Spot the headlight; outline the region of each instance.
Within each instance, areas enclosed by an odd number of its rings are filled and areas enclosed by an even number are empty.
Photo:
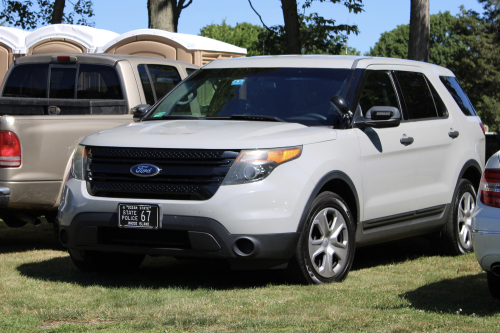
[[[78,145],[73,156],[71,171],[71,177],[80,180],[85,180],[85,170],[87,162],[87,151],[86,147],[82,145]]]
[[[250,150],[245,150],[241,151],[225,178],[222,185],[228,185],[241,184],[259,181],[264,179],[279,165],[297,158],[301,155],[302,147],[296,147],[280,149]]]

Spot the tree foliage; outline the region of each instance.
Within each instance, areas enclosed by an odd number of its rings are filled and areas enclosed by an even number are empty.
[[[430,62],[447,67],[453,71],[476,108],[483,122],[488,125],[492,131],[500,131],[500,0],[478,0],[483,6],[484,10],[482,14],[462,8],[460,14],[455,17],[448,12],[431,15],[430,40]],[[409,25],[400,25],[396,29],[382,34],[379,40],[375,45],[366,55],[391,57],[408,59]]]
[[[235,27],[226,24],[226,20],[224,19],[221,24],[211,24],[202,28],[199,35],[211,38],[242,47],[247,49],[247,56],[253,56],[262,54],[259,50],[258,39],[259,34],[265,30],[263,27],[244,22],[245,23],[237,23]]]
[[[3,9],[0,13],[0,20],[4,20],[6,25],[18,27],[27,30],[35,29],[38,27],[51,24],[56,0],[2,0]],[[61,23],[94,26],[94,22],[89,19],[94,16],[92,0],[78,0],[73,3],[71,1],[72,8],[63,14]],[[64,8],[68,9],[69,5]]]
[[[293,21],[295,15],[287,11],[283,7],[283,12],[285,20],[285,26],[279,25],[268,27],[263,24],[266,30],[259,34],[257,46],[258,44],[260,48],[260,54],[288,54],[292,53],[311,54],[339,54],[346,43],[347,38],[350,33],[358,34],[359,32],[357,25],[337,24],[335,20],[325,18],[316,13],[312,13],[308,15],[298,12],[296,16],[298,21],[298,31],[292,31],[294,36],[299,36],[297,40],[290,41],[287,37],[287,32],[295,28],[295,24],[292,28],[286,26],[286,22]],[[363,10],[362,0],[306,0],[302,5],[303,11],[311,6],[313,1],[324,2],[329,2],[333,4],[341,4],[348,8],[349,12],[358,13]],[[300,50],[300,52],[294,52],[294,50]]]

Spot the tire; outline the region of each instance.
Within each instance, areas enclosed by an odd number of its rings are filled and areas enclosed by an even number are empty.
[[[452,210],[448,220],[442,230],[438,240],[437,249],[441,254],[454,256],[473,252],[472,237],[472,229],[471,225],[472,219],[472,215],[476,206],[476,192],[471,182],[466,179],[461,179],[458,184],[452,203]]]
[[[15,228],[20,228],[26,225],[28,223],[16,217],[15,216],[13,213],[3,213],[0,217],[8,227]]]
[[[79,251],[71,250],[69,251],[71,259],[76,267],[83,272],[117,272],[132,271],[138,268],[141,264],[145,257],[145,255],[120,253],[90,251]]]
[[[316,197],[310,208],[299,239],[294,255],[288,265],[287,271],[289,279],[296,283],[307,284],[319,284],[343,281],[347,276],[353,263],[355,248],[355,224],[347,204],[337,194],[330,192],[324,192]]]
[[[500,277],[499,277],[495,275],[490,271],[488,271],[487,274],[487,279],[489,291],[492,297],[497,298],[495,299],[500,299]]]

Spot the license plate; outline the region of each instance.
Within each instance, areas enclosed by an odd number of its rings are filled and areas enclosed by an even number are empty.
[[[147,228],[159,228],[159,205],[129,204],[119,204],[118,223],[120,227]]]

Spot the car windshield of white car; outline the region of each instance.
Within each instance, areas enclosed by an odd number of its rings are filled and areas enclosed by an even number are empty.
[[[349,69],[299,68],[226,68],[222,69],[201,69],[180,85],[158,104],[145,120],[172,119],[182,116],[193,117],[193,119],[220,119],[266,121],[282,121],[300,123],[307,126],[329,126],[342,123],[342,116],[330,100],[335,95],[345,96],[353,71]]]

